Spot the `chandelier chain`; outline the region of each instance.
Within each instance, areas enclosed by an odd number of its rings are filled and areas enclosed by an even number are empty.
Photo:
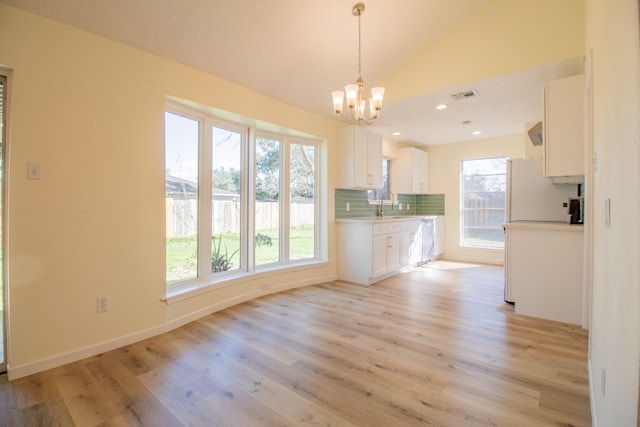
[[[358,13],[358,77],[361,78],[361,13]]]

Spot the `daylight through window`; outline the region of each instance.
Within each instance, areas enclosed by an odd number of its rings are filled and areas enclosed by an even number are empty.
[[[504,248],[504,234],[502,226],[505,220],[506,182],[506,157],[463,160],[461,166],[461,245],[466,246],[497,248]]]
[[[319,145],[317,141],[292,137],[286,134],[265,134],[256,129],[222,121],[198,112],[176,107],[165,112],[166,264],[166,280],[168,287],[197,282],[213,283],[256,272],[263,268],[281,268],[293,263],[319,261],[318,191],[318,177]]]

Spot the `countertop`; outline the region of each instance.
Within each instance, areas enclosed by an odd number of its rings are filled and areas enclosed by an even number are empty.
[[[566,231],[570,231],[583,232],[585,227],[581,224],[570,224],[565,222],[547,221],[511,221],[513,222],[504,223],[503,226],[506,229],[514,229],[537,230]]]
[[[338,222],[345,222],[370,223],[391,222],[411,220],[418,220],[424,218],[438,218],[434,215],[389,215],[382,217],[366,217],[344,218],[336,218],[335,221]]]

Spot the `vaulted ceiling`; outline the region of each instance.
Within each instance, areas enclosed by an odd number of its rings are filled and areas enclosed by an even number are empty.
[[[326,116],[333,116],[330,92],[355,81],[357,74],[358,46],[357,20],[350,11],[356,0],[323,0],[314,2],[295,0],[123,0],[96,1],[90,0],[0,0],[5,3],[160,56],[200,69],[283,101]],[[525,122],[540,120],[542,115],[541,83],[546,80],[580,73],[583,65],[579,57],[516,72],[401,98],[394,97],[393,88],[387,88],[387,100],[375,128],[386,137],[419,145],[439,144],[478,138],[470,133],[481,129],[483,138],[521,133]],[[367,0],[362,18],[362,75],[367,88],[378,85],[435,41],[486,4],[488,0]],[[461,101],[453,101],[451,94],[474,89],[477,96]],[[436,111],[434,106],[445,102],[451,107],[444,113]]]

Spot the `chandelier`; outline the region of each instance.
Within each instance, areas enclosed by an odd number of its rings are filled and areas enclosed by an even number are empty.
[[[364,3],[359,2],[352,7],[352,14],[358,18],[358,78],[354,84],[347,84],[344,91],[336,91],[332,92],[334,111],[339,118],[344,121],[349,121],[353,119],[369,124],[378,118],[381,109],[385,89],[382,87],[375,87],[371,89],[371,96],[369,99],[369,115],[367,116],[365,112],[367,102],[363,97],[364,83],[361,74],[361,15],[364,11],[365,7]],[[346,93],[346,104],[351,114],[346,116],[342,116],[345,95]]]

